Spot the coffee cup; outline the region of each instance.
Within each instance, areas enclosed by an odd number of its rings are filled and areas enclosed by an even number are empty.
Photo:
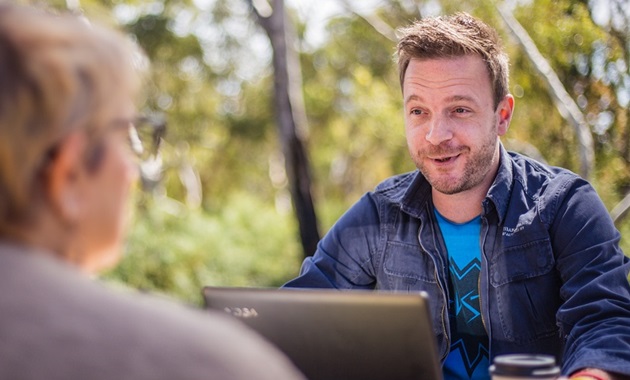
[[[555,357],[547,355],[523,354],[511,354],[507,355],[500,355],[494,358],[493,364],[490,367],[490,373],[492,380],[526,380],[530,379],[543,380],[552,380],[557,379],[560,375],[560,368],[556,364]]]

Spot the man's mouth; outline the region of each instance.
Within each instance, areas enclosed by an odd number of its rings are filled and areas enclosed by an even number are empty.
[[[438,157],[431,158],[435,161],[441,163],[446,163],[455,160],[460,155],[454,155],[456,156]]]

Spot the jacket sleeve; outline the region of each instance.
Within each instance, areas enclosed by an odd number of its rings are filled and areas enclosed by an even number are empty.
[[[320,242],[314,255],[305,259],[303,263],[298,277],[286,283],[283,287],[304,288],[370,289],[374,289],[375,285],[375,278],[373,264],[373,256],[378,250],[380,235],[380,223],[377,204],[374,199],[372,194],[368,193],[349,209],[333,226]]]
[[[563,373],[571,373],[581,368],[589,367],[630,375],[630,288],[628,280],[630,261],[619,248],[620,236],[608,212],[592,186],[582,179],[565,182],[564,188],[555,189],[557,207],[550,228],[553,246],[556,258],[556,265],[563,282],[560,293],[564,302],[556,315],[565,346]]]

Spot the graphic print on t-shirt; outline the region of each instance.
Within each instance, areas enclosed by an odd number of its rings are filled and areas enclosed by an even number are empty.
[[[481,221],[479,217],[469,222],[461,224],[452,223],[444,218],[436,211],[439,224],[448,253],[449,265],[449,314],[451,345],[450,352],[444,364],[444,373],[445,379],[489,379],[488,337],[481,318],[478,285],[480,270],[480,257],[481,253],[479,243]]]
[[[460,373],[457,378],[471,379],[488,378],[488,352],[487,348],[488,340],[483,324],[480,313],[477,285],[480,267],[479,259],[475,259],[467,264],[463,270],[449,259],[450,279],[450,286],[453,300],[449,301],[449,315],[451,330],[451,350],[446,362],[457,365]],[[477,368],[481,374],[475,374]]]

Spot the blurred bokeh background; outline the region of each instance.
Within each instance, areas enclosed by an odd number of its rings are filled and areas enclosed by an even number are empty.
[[[147,165],[141,191],[136,192],[134,220],[125,256],[117,268],[103,275],[105,280],[174,297],[198,305],[202,285],[276,287],[297,274],[302,259],[313,252],[315,242],[352,203],[386,177],[415,169],[409,160],[403,130],[401,94],[393,55],[397,29],[421,17],[463,10],[483,19],[498,29],[511,59],[511,91],[516,98],[516,110],[510,130],[503,140],[505,147],[572,170],[591,180],[621,229],[624,252],[630,253],[630,221],[626,217],[630,180],[630,0],[190,0],[50,0],[47,5],[83,14],[89,20],[116,26],[132,36],[152,63],[141,110],[165,117],[169,124],[160,162]]]

